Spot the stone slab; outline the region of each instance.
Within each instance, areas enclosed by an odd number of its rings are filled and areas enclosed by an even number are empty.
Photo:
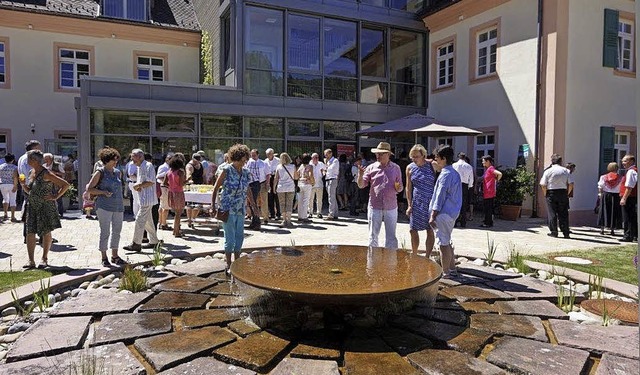
[[[378,329],[378,333],[385,343],[402,356],[425,349],[434,347],[431,341],[421,336],[416,335],[403,330],[392,328]]]
[[[237,283],[221,282],[216,285],[206,289],[201,292],[203,293],[215,295],[240,295],[240,292]]]
[[[181,316],[183,325],[186,328],[197,328],[210,325],[225,325],[230,322],[244,318],[243,311],[239,309],[214,309],[212,310],[194,310],[183,312]]]
[[[170,280],[177,277],[176,275],[170,272],[164,271],[157,271],[147,276],[147,282],[150,287],[152,287],[156,285],[157,284]]]
[[[158,373],[158,375],[239,375],[254,375],[257,374],[253,371],[239,367],[235,365],[225,363],[211,357],[201,357],[173,368]]]
[[[161,292],[143,305],[139,307],[138,311],[141,312],[166,311],[175,312],[179,312],[187,310],[199,309],[203,308],[209,299],[208,295],[190,293],[168,292]]]
[[[222,282],[228,282],[230,281],[230,277],[228,276],[227,275],[225,271],[223,270],[224,271],[216,272],[206,277],[208,278]]]
[[[228,324],[228,328],[238,335],[244,338],[251,334],[258,332],[262,329],[251,321],[247,319],[239,320]]]
[[[487,361],[515,373],[543,375],[555,375],[559,374],[568,375],[580,375],[585,368],[589,356],[589,352],[558,345],[554,345],[521,338],[507,336],[497,341],[494,349],[487,355]]]
[[[210,303],[209,308],[213,309],[218,308],[227,308],[242,307],[246,305],[246,304],[243,298],[238,296],[223,295],[219,295]]]
[[[630,326],[613,326],[605,327],[594,325],[583,325],[571,321],[551,319],[549,322],[559,344],[576,348],[583,349],[596,354],[603,353],[608,353],[637,360],[639,357],[638,349],[639,345],[638,327]]]
[[[599,364],[596,370],[595,375],[611,375],[634,374],[640,374],[640,368],[639,361],[631,359],[620,357],[606,353],[603,354]]]
[[[441,295],[448,298],[457,300],[458,302],[481,301],[509,300],[513,300],[514,297],[499,290],[493,289],[483,284],[477,284],[473,286],[464,285],[446,288],[439,292]]]
[[[505,371],[496,366],[471,356],[465,353],[447,350],[437,350],[427,349],[407,356],[408,361],[414,366],[429,375],[475,375],[479,374],[494,375],[508,375]]]
[[[460,303],[461,307],[466,311],[474,313],[497,313],[498,311],[497,307],[494,302],[494,304],[490,304],[486,302],[482,301],[476,301],[472,302],[464,302]]]
[[[469,354],[476,357],[483,349],[493,336],[493,334],[489,332],[478,330],[473,328],[469,328],[457,336],[447,341],[447,345],[452,349]]]
[[[87,292],[80,296],[68,299],[64,301],[49,314],[52,316],[86,315],[102,315],[131,312],[140,304],[151,297],[152,292],[124,293],[117,293],[116,289],[106,290],[100,289]]]
[[[520,315],[508,315],[486,314],[476,314],[471,315],[470,324],[471,328],[502,335],[508,335],[526,338],[546,342],[548,341],[545,329],[540,318],[536,317]]]
[[[11,363],[4,364],[0,365],[0,373],[15,375],[36,375],[83,374],[81,367],[83,362],[91,366],[95,363],[96,374],[131,375],[142,375],[146,373],[145,369],[140,363],[131,353],[123,343],[116,343],[85,349],[81,349],[52,356],[47,356]]]
[[[47,354],[55,354],[80,348],[87,334],[92,318],[91,316],[80,316],[78,317],[42,318],[29,328],[15,343],[7,353],[7,362],[12,362],[24,359],[36,357]]]
[[[224,328],[218,327],[207,327],[195,330],[185,330],[136,340],[134,346],[145,358],[153,367],[157,372],[182,363],[197,355],[205,353],[223,345],[230,343],[236,340],[236,336]]]
[[[104,316],[96,328],[90,345],[99,345],[121,341],[126,342],[140,338],[170,332],[172,328],[172,317],[170,312],[152,312],[148,313],[117,314]]]
[[[415,369],[403,358],[380,339],[369,334],[361,336],[357,335],[353,335],[347,341],[345,345],[344,362],[344,375],[350,375],[391,374],[416,375],[420,373]]]
[[[186,275],[169,280],[158,284],[153,287],[152,290],[160,292],[164,291],[167,292],[175,292],[196,293],[215,285],[217,281],[192,275]]]
[[[433,309],[433,313],[430,319],[456,325],[467,326],[468,321],[468,317],[466,313],[462,311],[455,311],[439,309]]]
[[[426,337],[431,340],[438,341],[448,341],[456,337],[465,331],[465,327],[438,322],[415,318],[403,315],[391,321],[392,325],[399,328],[404,329],[422,336]]]
[[[459,272],[457,276],[452,276],[448,278],[441,278],[439,282],[440,284],[448,287],[462,285],[474,284],[483,282],[487,281],[487,279],[480,277],[472,275]]]
[[[225,261],[218,259],[206,259],[195,262],[190,262],[184,263],[180,265],[167,265],[165,269],[174,273],[178,275],[184,275],[207,276],[213,274],[217,272],[224,271],[226,267]]]
[[[453,310],[463,310],[461,304],[456,301],[437,301],[430,305],[425,305],[426,307],[430,307],[442,309]]]
[[[335,361],[289,358],[284,358],[268,375],[293,375],[291,374],[300,375],[341,375],[337,364]]]
[[[467,263],[458,264],[457,268],[460,273],[466,274],[478,277],[489,280],[495,280],[512,279],[521,277],[521,275],[516,273],[509,272],[504,270],[494,268],[476,265],[472,263],[467,262]]]
[[[551,301],[557,301],[557,285],[544,281],[543,281],[527,276],[516,279],[502,280],[487,282],[486,284],[493,288],[498,289],[520,300],[527,299],[543,299]]]
[[[306,333],[305,336],[300,339],[297,346],[293,348],[290,354],[291,357],[307,359],[332,360],[336,361],[340,359],[341,351],[340,353],[341,342],[335,339],[329,339],[323,330],[318,331],[311,331]]]
[[[231,344],[214,351],[214,356],[219,359],[226,362],[236,364],[258,372],[263,372],[286,350],[290,343],[289,341],[273,335],[267,332],[264,331],[247,336],[249,337],[241,339]]]
[[[562,310],[552,303],[546,300],[527,300],[523,301],[496,301],[494,304],[500,314],[521,315],[537,316],[544,319],[569,319],[569,316]]]

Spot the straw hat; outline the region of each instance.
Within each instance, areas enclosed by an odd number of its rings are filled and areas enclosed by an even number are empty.
[[[390,153],[391,155],[395,155],[391,152],[391,147],[389,143],[385,142],[380,142],[376,148],[372,148],[371,151],[373,153]]]

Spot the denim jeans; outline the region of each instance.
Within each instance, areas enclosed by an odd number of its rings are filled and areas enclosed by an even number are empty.
[[[123,222],[123,212],[113,212],[98,208],[96,212],[99,223],[100,230],[99,241],[99,251],[105,251],[109,248],[114,249],[118,249]],[[110,247],[107,247],[110,234],[111,236]]]
[[[237,259],[241,251],[244,238],[244,214],[231,214],[230,212],[227,222],[223,223],[222,226],[224,233],[224,249],[226,254],[235,253]]]
[[[370,204],[367,211],[369,230],[369,247],[379,247],[378,238],[382,223],[384,222],[385,230],[385,248],[390,249],[398,249],[398,243],[396,235],[396,227],[398,215],[398,211],[397,208],[387,210],[373,209]]]

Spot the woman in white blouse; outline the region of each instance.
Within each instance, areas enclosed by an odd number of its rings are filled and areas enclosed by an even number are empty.
[[[287,228],[293,227],[292,220],[293,201],[295,194],[295,187],[294,180],[299,179],[298,172],[294,165],[290,156],[286,153],[280,153],[280,163],[277,167],[275,172],[274,189],[278,196],[281,211],[283,218],[282,227]]]

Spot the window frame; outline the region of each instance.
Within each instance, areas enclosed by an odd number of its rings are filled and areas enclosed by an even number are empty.
[[[499,127],[487,127],[483,128],[475,128],[483,133],[472,137],[468,137],[468,141],[467,145],[469,150],[473,150],[473,157],[471,157],[472,165],[474,169],[474,174],[479,177],[484,173],[483,167],[481,166],[481,162],[478,156],[478,151],[482,150],[486,151],[482,154],[487,156],[489,150],[493,150],[493,156],[495,165],[498,165],[499,147]],[[491,136],[494,138],[493,143],[481,145],[478,145],[477,141],[480,136],[486,137]],[[483,171],[479,175],[477,171]]]
[[[7,128],[0,128],[0,135],[5,137],[5,147],[6,153],[11,153],[12,152],[11,147],[12,143],[11,134],[12,130]],[[4,157],[4,155],[1,155],[1,152],[0,154],[1,157]]]
[[[4,72],[5,78],[4,82],[0,82],[0,89],[11,89],[10,70],[10,47],[9,38],[0,36],[0,41],[4,46],[4,51],[0,52],[0,56],[4,56]]]
[[[625,23],[630,24],[632,28],[632,33],[629,35],[631,40],[631,58],[630,69],[622,69],[622,59],[620,55],[618,62],[618,66],[613,69],[614,75],[623,77],[636,78],[636,50],[635,46],[637,33],[636,28],[635,17],[634,13],[622,11],[618,11],[619,15],[618,22],[618,38],[620,38],[619,23]],[[620,45],[617,46],[617,51],[620,51]]]
[[[143,20],[131,18],[127,17],[127,0],[119,0],[122,4],[123,12],[123,16],[121,17],[110,15],[105,14],[104,11],[106,8],[104,5],[104,0],[100,0],[100,6],[101,10],[100,12],[102,17],[105,17],[117,19],[122,19],[130,21],[139,22],[148,22],[150,17],[149,12],[149,0],[144,0],[145,10],[145,15]]]
[[[498,79],[501,41],[501,17],[497,18],[474,27],[470,29],[469,34],[469,84],[479,83],[492,80]],[[496,45],[496,67],[494,72],[488,72],[490,64],[489,60],[490,56],[490,47],[495,44],[491,41],[495,39],[489,39],[484,42],[478,42],[479,35],[494,29],[496,30],[495,47]],[[479,67],[478,65],[480,49],[486,47],[488,51],[487,58],[487,72],[483,75],[479,75]]]
[[[431,85],[431,92],[434,93],[448,90],[455,89],[457,76],[456,67],[457,39],[457,35],[453,35],[437,41],[431,44],[431,66],[432,68],[430,73]],[[439,50],[446,45],[449,45],[452,44],[453,48],[452,56],[453,60],[453,78],[451,82],[444,85],[439,85],[439,63],[441,59],[439,55]]]
[[[65,87],[61,86],[61,65],[65,60],[60,57],[60,50],[64,49],[69,50],[88,52],[89,56],[88,62],[89,70],[88,75],[91,76],[95,74],[95,50],[94,46],[63,43],[55,42],[53,48],[55,65],[54,63],[54,92],[67,92],[76,93],[80,91],[80,87],[75,85],[78,79],[74,77],[74,87]],[[74,62],[74,72],[76,71],[75,65],[78,62]]]
[[[137,80],[142,80],[150,82],[165,82],[169,80],[168,67],[168,53],[153,52],[147,51],[137,51],[133,51],[133,78]],[[150,70],[149,80],[140,79],[138,70],[140,65],[137,60],[142,57],[143,58],[150,58],[162,59],[163,63],[163,81],[157,81],[152,79],[152,75],[151,73],[153,69]],[[152,65],[149,65],[150,69]]]

